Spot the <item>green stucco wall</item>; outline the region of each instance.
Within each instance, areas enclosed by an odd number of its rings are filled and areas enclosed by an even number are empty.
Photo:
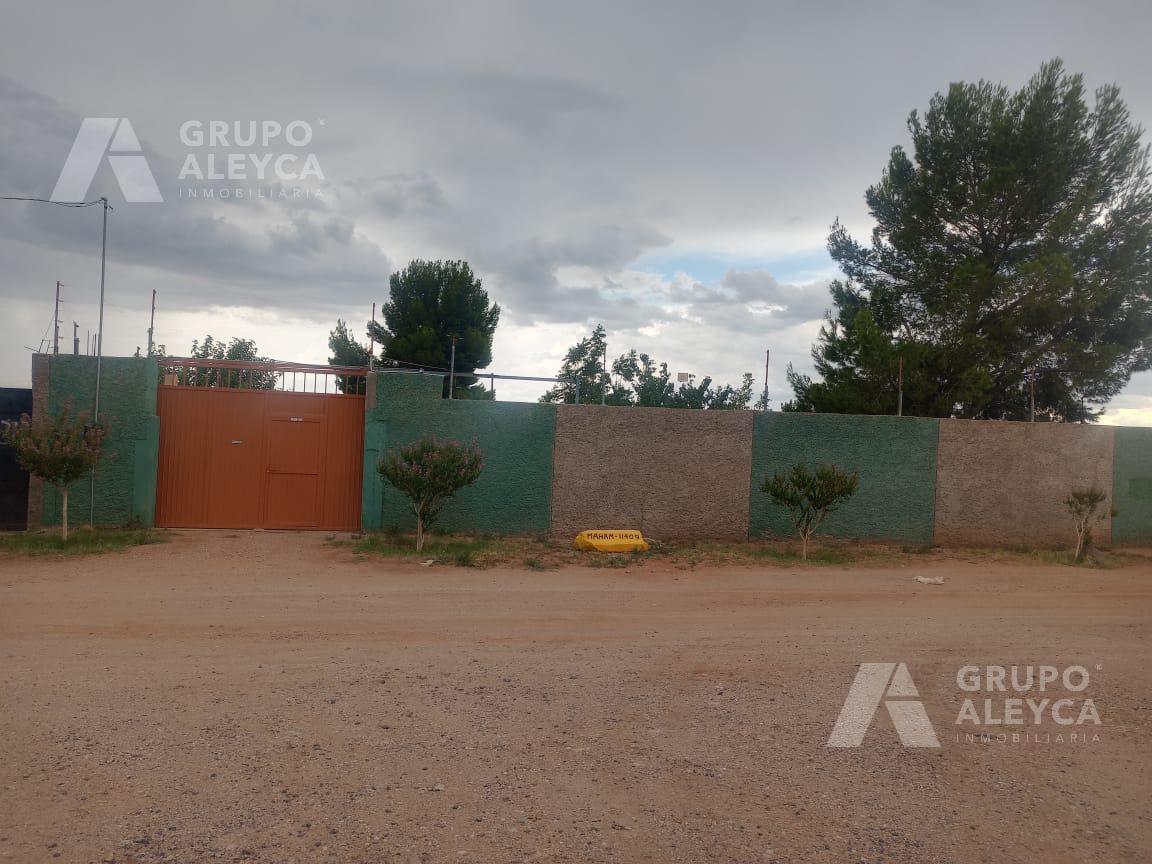
[[[106,428],[106,437],[95,475],[95,523],[117,525],[133,523],[151,527],[154,521],[159,435],[159,419],[156,414],[158,371],[156,361],[145,358],[104,357],[102,361],[100,419]],[[92,412],[96,373],[96,358],[87,356],[61,355],[47,358],[47,410],[54,414],[66,408],[72,414]],[[74,525],[89,522],[89,481],[86,477],[71,485],[69,492],[69,522]],[[60,497],[54,487],[44,486],[42,520],[47,525],[60,524]]]
[[[426,374],[378,373],[370,378],[366,417],[362,523],[367,531],[393,526],[410,527],[415,524],[406,498],[383,482],[375,466],[383,454],[427,434],[467,442],[475,440],[484,454],[484,469],[477,483],[457,493],[443,508],[438,524],[450,530],[500,534],[545,534],[549,531],[556,406],[533,404],[441,399],[442,376]]]
[[[938,424],[935,419],[867,416],[796,414],[770,412],[755,414],[749,513],[751,537],[773,535],[790,536],[795,532],[785,510],[774,505],[762,489],[765,476],[789,470],[795,463],[833,463],[846,471],[859,471],[860,482],[857,494],[828,518],[818,531],[832,536],[888,539],[927,543],[932,542]]]
[[[1152,544],[1152,429],[1119,427],[1115,429],[1113,488],[1115,513],[1112,521],[1112,541],[1116,544]]]

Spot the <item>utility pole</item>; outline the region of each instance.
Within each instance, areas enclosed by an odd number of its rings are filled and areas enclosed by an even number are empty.
[[[59,330],[60,321],[59,316],[60,296],[61,282],[57,279],[56,284],[55,303],[53,325],[54,327],[53,352],[54,356],[59,354]]]
[[[373,326],[370,329],[369,333],[370,337],[369,358],[368,366],[371,370],[372,360],[374,352],[374,336],[376,317],[376,302],[373,302],[371,320]]]
[[[74,321],[73,324],[73,356],[79,356],[79,350],[78,323]]]
[[[898,397],[897,416],[902,416],[903,400],[904,361],[900,356],[898,366]]]
[[[452,339],[450,361],[450,369],[449,392],[448,399],[454,399],[454,381],[455,377],[454,368],[455,364],[456,342],[457,337],[453,334]]]
[[[1029,422],[1035,422],[1035,377],[1034,373],[1029,379]]]
[[[110,208],[107,197],[101,198],[103,212],[102,227],[101,260],[100,293],[99,300],[98,327],[96,337],[96,359],[94,407],[92,421],[93,425],[100,426],[99,412],[102,364],[102,342],[106,265],[107,231],[107,219]],[[90,474],[89,524],[94,526],[95,496],[95,483],[96,469],[94,464]]]
[[[607,366],[608,360],[607,342],[605,341],[603,356],[603,366],[604,372],[602,380],[602,405],[606,405],[606,398],[608,386],[610,379]]]
[[[769,371],[770,349],[766,349],[765,371],[764,382],[764,388],[762,400],[763,404],[763,408],[766,412],[768,407],[768,383]]]
[[[154,322],[156,305],[156,290],[153,288],[152,293],[150,324],[148,330],[147,352],[146,356],[151,357],[153,353]]]

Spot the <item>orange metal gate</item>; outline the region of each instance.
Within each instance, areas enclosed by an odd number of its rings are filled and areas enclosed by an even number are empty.
[[[257,383],[284,382],[290,373],[295,378],[303,367],[287,368],[291,364],[231,364],[194,361],[198,366],[185,368],[183,382],[178,371],[166,374],[158,393],[160,440],[155,524],[164,527],[358,530],[360,526],[364,415],[363,377],[343,378],[350,393],[246,388],[237,369],[242,366]],[[324,374],[327,389],[330,373],[319,370],[311,373],[315,382]],[[179,362],[168,360],[163,364],[170,369]]]

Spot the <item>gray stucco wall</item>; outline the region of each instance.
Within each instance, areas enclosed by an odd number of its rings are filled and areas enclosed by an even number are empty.
[[[748,485],[751,467],[753,413],[748,411],[706,411],[565,404],[557,409],[552,505],[552,534],[567,537],[587,529],[638,529],[654,539],[689,538],[745,539],[748,531]]]
[[[1114,431],[1110,428],[1076,424],[1030,423],[991,421],[941,420],[939,433],[934,542],[943,545],[986,545],[1067,546],[1075,541],[1072,522],[1063,502],[1074,488],[1097,487],[1105,492],[1111,505],[1113,493]],[[1092,532],[1097,543],[1107,546],[1111,541],[1111,519],[1108,515]]]

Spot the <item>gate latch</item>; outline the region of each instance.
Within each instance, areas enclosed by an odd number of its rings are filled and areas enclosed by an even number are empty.
[[[232,439],[230,443],[234,445],[242,444],[243,442],[242,440],[238,439]]]

